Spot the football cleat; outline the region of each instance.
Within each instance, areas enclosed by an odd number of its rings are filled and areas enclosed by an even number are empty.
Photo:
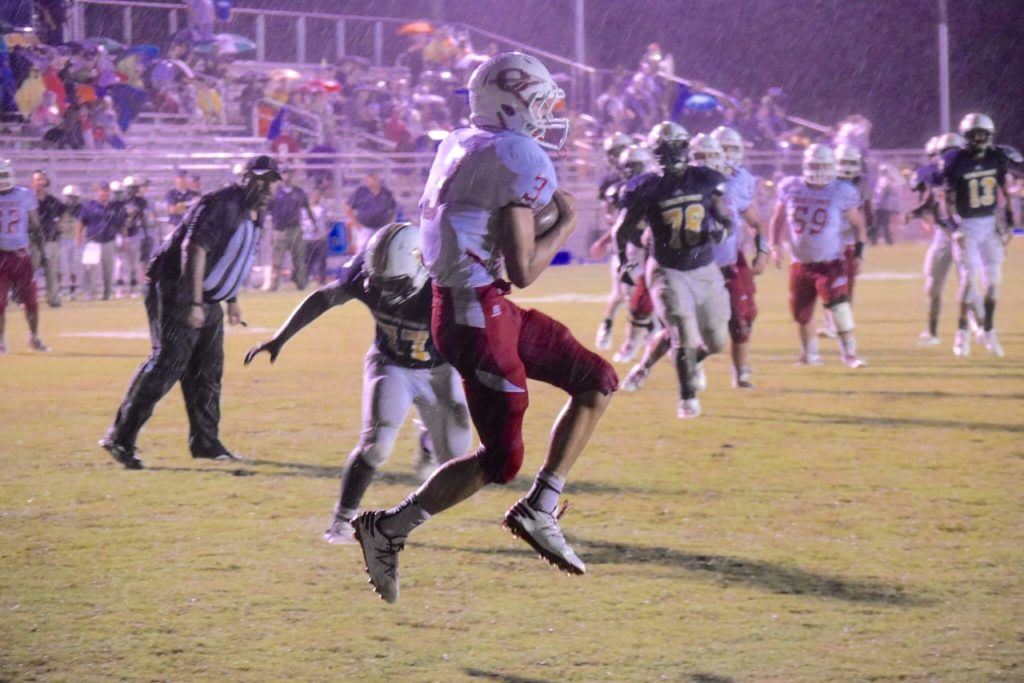
[[[967,316],[969,328],[978,343],[986,344],[987,346],[986,333],[982,326],[979,323],[973,310],[969,310]]]
[[[866,367],[867,363],[866,360],[855,355],[843,355],[842,360],[845,365],[849,368],[854,369]]]
[[[836,331],[828,327],[822,327],[817,329],[817,335],[822,338],[835,339],[838,337]]]
[[[117,462],[123,465],[126,469],[139,470],[144,468],[143,461],[137,457],[135,449],[130,449],[115,442],[109,438],[105,437],[98,442]]]
[[[930,332],[926,331],[920,334],[919,341],[919,346],[935,346],[941,343],[938,337],[933,335]]]
[[[395,603],[399,596],[398,553],[404,548],[405,536],[389,537],[380,530],[378,522],[385,512],[381,511],[367,511],[357,516],[353,522],[355,540],[359,542],[364,556],[365,570],[369,577],[369,582],[377,594],[388,603]]]
[[[706,391],[708,386],[707,377],[704,367],[703,361],[695,363],[693,379],[694,388],[698,391]]]
[[[804,353],[800,358],[796,365],[801,366],[820,366],[825,363],[819,353]]]
[[[991,354],[997,357],[1003,357],[1005,354],[1004,350],[999,341],[994,330],[991,330],[985,333],[985,343],[986,347]]]
[[[635,355],[637,348],[632,339],[627,338],[622,344],[618,351],[613,354],[613,362],[620,363],[627,363],[631,361]]]
[[[524,497],[510,508],[504,517],[503,526],[515,536],[525,541],[547,561],[558,568],[571,574],[581,575],[585,573],[585,565],[567,543],[558,524],[558,516],[532,508]],[[563,506],[562,513],[568,508]]]
[[[953,347],[953,352],[954,356],[964,358],[969,356],[970,352],[970,336],[967,330],[963,329],[958,329],[955,336]]]
[[[231,452],[222,446],[221,448],[210,453],[204,454],[193,454],[193,459],[207,459],[222,462],[241,462],[247,460],[244,456]]]
[[[355,534],[355,530],[351,520],[335,518],[330,527],[324,532],[323,537],[325,541],[331,544],[355,544],[357,541]]]
[[[679,403],[677,412],[677,416],[681,419],[695,418],[701,415],[701,408],[699,399],[695,398],[689,399],[682,399]]]
[[[52,350],[48,347],[37,335],[33,335],[29,337],[29,347],[35,351],[44,352],[48,352]]]
[[[415,473],[421,482],[425,482],[437,468],[439,464],[436,454],[432,451],[432,445],[427,431],[421,428],[413,467]]]
[[[611,340],[612,326],[611,322],[606,320],[602,322],[597,333],[595,343],[596,348],[600,350],[607,350],[611,348],[612,338]]]
[[[751,377],[752,373],[749,367],[744,366],[735,373],[733,383],[734,387],[737,388],[748,389],[753,388]]]
[[[642,387],[650,375],[651,370],[641,363],[634,366],[630,371],[622,382],[621,389],[628,392],[638,391]]]

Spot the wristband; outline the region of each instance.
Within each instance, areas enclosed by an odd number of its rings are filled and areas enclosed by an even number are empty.
[[[855,257],[859,259],[863,259],[864,246],[864,242],[857,241],[854,246],[855,248]]]

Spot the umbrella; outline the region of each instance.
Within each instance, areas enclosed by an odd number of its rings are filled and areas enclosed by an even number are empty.
[[[718,102],[716,98],[710,95],[703,93],[696,93],[689,96],[684,103],[685,108],[692,111],[708,111],[713,110],[718,106]]]
[[[397,35],[414,35],[431,34],[435,30],[431,23],[424,21],[415,21],[401,25],[397,31]]]
[[[247,52],[255,51],[256,45],[253,41],[241,35],[228,33],[221,33],[214,36],[215,43],[220,54],[237,54]]]
[[[122,56],[126,57],[137,53],[143,63],[147,63],[157,58],[160,54],[160,50],[157,46],[149,44],[142,44],[129,47]]]
[[[109,87],[108,91],[118,118],[118,124],[122,130],[126,130],[142,109],[147,100],[147,95],[143,90],[124,84],[116,84]]]
[[[312,92],[337,93],[341,91],[341,85],[337,81],[330,79],[314,79],[307,84],[306,88]]]
[[[150,75],[150,79],[154,88],[158,89],[162,87],[168,82],[174,79],[176,71],[180,70],[185,77],[190,78],[194,78],[195,74],[189,66],[181,60],[175,59],[162,59],[156,63]]]
[[[109,52],[114,52],[122,50],[126,47],[123,43],[108,37],[96,37],[87,39],[84,43],[87,47],[103,47]]]
[[[294,69],[288,68],[278,68],[269,72],[269,76],[273,79],[294,80],[301,78],[301,74]]]
[[[27,32],[20,32],[16,31],[5,34],[3,38],[7,48],[13,48],[18,46],[27,47],[35,46],[39,44],[39,38],[35,33]]]

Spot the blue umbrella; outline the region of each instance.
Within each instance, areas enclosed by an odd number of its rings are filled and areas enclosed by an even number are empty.
[[[133,45],[124,52],[123,56],[127,56],[133,54],[138,54],[143,62],[146,63],[153,61],[159,56],[161,50],[157,46],[149,44]]]
[[[694,93],[687,98],[684,103],[685,108],[692,111],[708,111],[713,110],[718,107],[718,102],[716,98],[706,93]]]
[[[146,91],[124,84],[115,84],[108,87],[107,91],[112,101],[114,108],[117,113],[118,123],[121,129],[126,131],[131,123],[139,114],[147,100]]]

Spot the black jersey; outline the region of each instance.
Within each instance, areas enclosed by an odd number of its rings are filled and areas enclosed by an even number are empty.
[[[640,187],[652,177],[658,175],[651,172],[645,172],[628,179],[623,179],[618,189],[618,195],[616,199],[616,206],[620,208],[628,206],[632,197],[639,187]],[[642,247],[642,231],[636,230],[629,235],[629,242],[639,247]]]
[[[1008,159],[1004,153],[994,148],[988,148],[979,158],[967,149],[951,150],[943,159],[943,173],[947,190],[954,192],[957,213],[963,218],[985,217],[994,215],[997,197],[996,187],[1005,183],[1008,164]]]
[[[725,178],[721,173],[704,167],[689,166],[682,174],[670,173],[663,175],[652,174],[646,177],[628,195],[629,208],[640,206],[653,234],[653,256],[660,265],[680,270],[692,270],[713,262],[711,233],[716,230],[712,210],[712,197],[724,194]]]
[[[434,346],[430,332],[432,303],[432,289],[429,282],[413,297],[396,307],[382,301],[380,292],[372,287],[367,287],[367,277],[363,269],[365,251],[356,255],[343,266],[340,277],[332,286],[340,287],[349,295],[365,304],[374,318],[376,326],[375,343],[378,350],[396,365],[413,369],[431,368],[444,363]]]
[[[918,193],[922,193],[944,183],[943,176],[938,164],[934,162],[930,162],[919,167],[915,170],[912,189]]]
[[[598,193],[598,200],[605,203],[609,204],[615,208],[620,208],[619,199],[620,191],[625,182],[624,177],[617,171],[612,171],[603,178],[599,186]]]

